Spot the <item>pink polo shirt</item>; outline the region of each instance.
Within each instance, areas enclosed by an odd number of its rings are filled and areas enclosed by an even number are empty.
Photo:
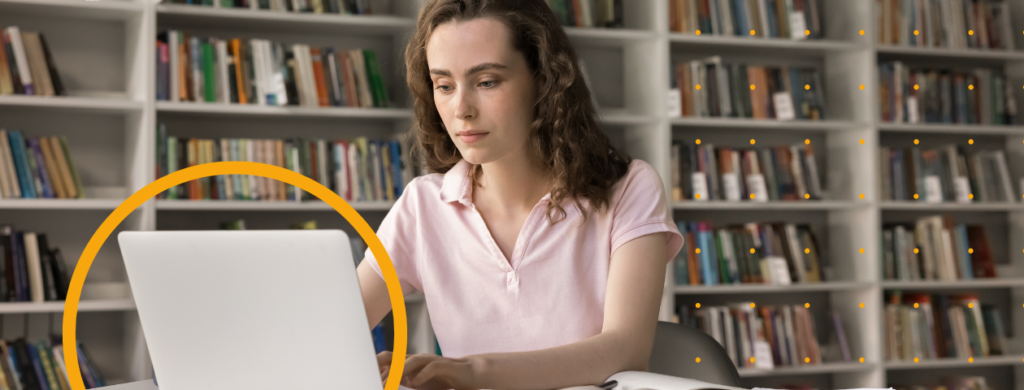
[[[579,210],[567,198],[563,204],[567,219],[550,226],[544,213],[551,194],[543,197],[528,216],[516,240],[511,261],[506,260],[472,201],[468,162],[462,160],[445,174],[429,174],[413,180],[382,222],[377,234],[393,262],[404,293],[423,291],[433,328],[444,356],[455,358],[484,353],[538,350],[574,343],[598,334],[602,331],[606,287],[612,253],[624,243],[647,234],[669,232],[666,262],[671,261],[682,247],[683,239],[673,221],[666,203],[664,187],[657,172],[646,162],[633,160],[626,175],[614,185],[610,207],[600,214],[592,212],[584,224]],[[371,251],[367,249],[365,256],[380,276],[380,269]]]

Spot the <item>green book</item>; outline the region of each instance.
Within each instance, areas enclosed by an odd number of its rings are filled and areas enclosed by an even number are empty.
[[[65,136],[60,136],[60,142],[62,150],[65,156],[66,161],[75,185],[77,196],[79,198],[86,198],[83,189],[80,177],[77,171],[76,166],[72,161],[70,151],[69,153],[68,143]]]
[[[379,107],[384,108],[388,107],[388,97],[386,89],[383,84],[382,76],[376,59],[375,52],[371,50],[364,50],[364,54],[365,64],[372,92],[374,103],[374,107]]]
[[[48,384],[51,390],[57,390],[61,389],[55,370],[56,368],[48,346],[44,342],[40,342],[35,345],[29,347],[34,347],[37,349],[40,361]]]
[[[309,220],[311,221],[299,222],[290,224],[290,229],[311,230],[317,230],[317,220]]]
[[[178,171],[177,161],[178,151],[178,145],[177,138],[173,137],[167,137],[167,162],[168,174]],[[178,199],[178,192],[176,186],[169,189],[167,195],[167,199]]]
[[[204,91],[205,99],[206,102],[216,102],[216,90],[215,57],[213,45],[208,41],[202,43],[202,49]]]
[[[238,220],[228,221],[220,223],[220,230],[246,230],[244,219],[240,219]]]
[[[720,280],[722,284],[728,284],[732,283],[729,271],[728,261],[724,255],[722,239],[720,231],[713,232],[716,249],[720,271]]]

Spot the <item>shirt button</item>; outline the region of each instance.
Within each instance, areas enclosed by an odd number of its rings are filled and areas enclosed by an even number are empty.
[[[519,281],[517,275],[513,272],[508,272],[507,275],[507,283],[509,286],[513,286],[518,285]]]

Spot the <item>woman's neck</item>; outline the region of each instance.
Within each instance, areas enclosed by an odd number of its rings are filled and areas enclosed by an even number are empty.
[[[477,175],[477,186],[473,191],[474,204],[482,202],[489,206],[495,206],[499,209],[508,211],[523,210],[531,211],[538,201],[551,191],[553,183],[548,174],[544,169],[528,159],[523,153],[515,157],[509,156],[503,159],[489,163],[482,164]]]

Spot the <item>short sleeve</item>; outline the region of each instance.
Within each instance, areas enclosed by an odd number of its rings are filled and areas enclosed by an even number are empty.
[[[419,276],[416,259],[417,218],[419,201],[418,197],[422,195],[417,191],[418,177],[407,185],[405,190],[387,214],[376,231],[376,235],[385,249],[394,267],[402,288],[403,294],[407,295],[417,290],[422,291],[422,286]],[[383,277],[379,263],[369,247],[365,251],[365,260],[370,263],[379,276]]]
[[[631,240],[649,234],[663,232],[667,234],[666,262],[673,260],[683,246],[683,238],[672,218],[666,199],[665,191],[659,174],[647,163],[641,160],[633,160],[626,175],[618,182],[613,194],[612,209],[611,254],[620,246]]]

